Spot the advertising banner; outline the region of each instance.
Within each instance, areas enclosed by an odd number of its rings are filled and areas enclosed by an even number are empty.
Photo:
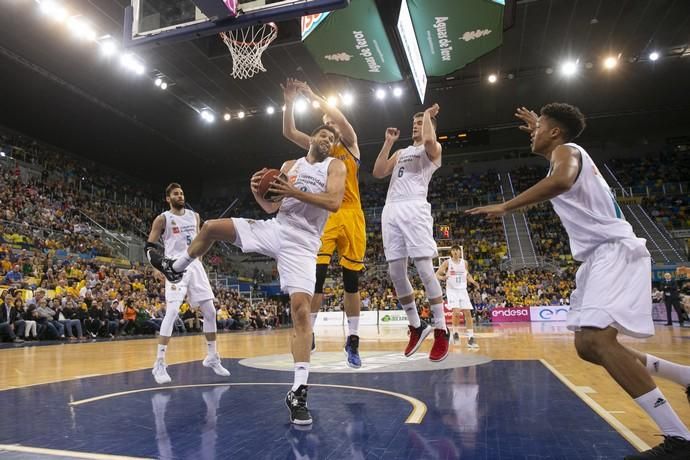
[[[407,3],[427,76],[442,76],[452,73],[501,45],[503,36],[503,28],[504,2],[492,0],[403,0]]]
[[[360,314],[359,326],[367,326],[376,325],[378,320],[378,313],[380,312],[374,311],[361,311]]]
[[[349,7],[340,10],[303,17],[301,22],[302,28],[302,41],[323,72],[371,81],[382,82],[402,81],[402,76],[382,21],[374,0],[357,0],[351,2]]]
[[[408,319],[406,314],[404,310],[383,310],[379,312],[379,324],[383,325],[392,324],[390,325],[408,324]]]
[[[340,311],[341,312],[319,312],[315,326],[338,326],[343,325],[345,321],[345,317],[344,312]]]
[[[530,307],[530,316],[532,322],[547,322],[566,321],[569,308],[567,305],[547,306]]]
[[[492,322],[498,323],[503,322],[530,322],[530,309],[526,307],[510,308],[506,308],[496,307],[491,312]]]

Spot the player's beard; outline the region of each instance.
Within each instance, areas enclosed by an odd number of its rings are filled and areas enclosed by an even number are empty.
[[[171,207],[177,211],[184,209],[184,201],[180,202],[171,202]]]
[[[313,153],[314,157],[317,162],[322,162],[327,158],[330,153],[330,144],[324,143],[320,143],[315,145],[314,151]]]

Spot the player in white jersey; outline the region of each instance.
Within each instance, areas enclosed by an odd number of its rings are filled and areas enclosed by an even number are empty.
[[[463,248],[459,245],[452,245],[450,251],[451,257],[445,260],[439,267],[436,273],[438,279],[446,282],[446,292],[447,304],[452,310],[452,323],[451,332],[455,341],[460,342],[459,334],[460,316],[461,312],[464,314],[465,326],[468,336],[468,347],[474,349],[479,348],[473,334],[473,319],[472,314],[474,309],[467,290],[467,284],[468,282],[478,288],[478,284],[473,278],[469,272],[467,261],[463,257]]]
[[[176,285],[166,280],[165,289],[166,313],[161,325],[157,354],[152,373],[158,384],[168,383],[172,380],[166,370],[165,353],[182,303],[187,295],[191,306],[199,306],[204,318],[203,329],[207,342],[208,353],[202,364],[206,367],[210,367],[218,375],[227,376],[231,374],[222,366],[216,345],[216,311],[213,303],[214,295],[201,261],[197,260],[185,273],[181,280]],[[184,191],[178,183],[171,183],[166,189],[166,200],[170,206],[169,210],[157,216],[153,223],[146,245],[146,254],[150,261],[160,255],[156,249],[158,241],[163,238],[165,257],[173,258],[183,255],[198,232],[200,219],[197,213],[185,208]]]
[[[435,118],[439,111],[438,103],[422,112],[414,114],[412,133],[413,144],[390,155],[394,143],[399,137],[399,129],[387,128],[385,136],[385,142],[376,160],[373,173],[376,178],[391,176],[385,205],[382,214],[382,234],[385,256],[389,266],[389,273],[399,301],[406,312],[409,322],[410,338],[404,354],[410,356],[417,351],[422,342],[430,333],[433,328],[421,323],[414,297],[413,289],[407,274],[408,258],[412,258],[426,291],[434,318],[434,344],[429,355],[431,361],[442,361],[448,354],[449,333],[446,326],[443,307],[443,295],[439,281],[435,275],[432,258],[437,256],[437,246],[433,236],[433,219],[431,215],[431,205],[427,202],[428,185],[434,172],[441,166],[442,148],[436,137]]]
[[[320,237],[329,214],[338,210],[342,202],[344,192],[346,169],[343,161],[329,156],[337,135],[333,128],[323,125],[312,131],[309,151],[305,157],[285,162],[281,169],[286,177],[278,177],[269,190],[282,198],[277,201],[267,201],[259,195],[258,187],[266,169],[256,172],[251,179],[251,190],[258,204],[269,214],[278,213],[275,219],[257,220],[238,218],[230,218],[207,221],[184,254],[175,260],[167,258],[159,262],[160,269],[169,280],[175,280],[212,246],[215,241],[230,241],[244,252],[256,252],[276,259],[282,290],[290,295],[291,315],[294,325],[292,352],[295,363],[295,371],[292,389],[287,394],[285,402],[289,409],[291,422],[298,425],[307,425],[313,422],[307,406],[307,390],[312,332],[310,317],[310,307],[315,285],[317,253],[321,244]]]
[[[522,129],[531,133],[532,151],[550,161],[550,169],[547,177],[519,195],[505,203],[472,209],[466,213],[500,217],[509,212],[547,200],[551,201],[568,234],[573,258],[582,262],[576,275],[576,289],[571,296],[571,307],[568,317],[568,328],[575,331],[575,348],[582,359],[604,367],[616,381],[658,425],[666,438],[662,444],[650,450],[625,457],[630,460],[645,459],[690,459],[690,433],[655,384],[651,375],[667,378],[690,389],[690,367],[669,362],[651,355],[638,352],[621,344],[616,336],[621,333],[635,337],[648,337],[654,334],[651,299],[651,259],[644,240],[636,237],[631,227],[624,219],[614,196],[585,149],[571,142],[585,129],[584,115],[575,107],[560,102],[543,106],[540,116],[522,107],[515,115],[526,123]]]

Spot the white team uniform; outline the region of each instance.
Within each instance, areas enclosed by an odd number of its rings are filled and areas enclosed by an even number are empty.
[[[316,263],[317,253],[321,245],[321,235],[329,214],[327,210],[303,202],[291,197],[285,197],[282,202],[276,217],[269,220],[255,220],[239,218],[232,218],[238,236],[234,244],[244,252],[256,252],[276,259],[280,279],[281,289],[289,294],[296,292],[303,292],[313,296],[316,279]],[[311,193],[322,193],[326,191],[328,168],[333,158],[329,157],[320,163],[310,164],[304,157],[297,160],[287,174],[288,181],[301,190]]]
[[[431,215],[431,206],[427,200],[428,186],[433,174],[440,166],[429,159],[423,145],[416,146],[412,145],[400,151],[390,181],[386,201],[382,214],[382,236],[386,260],[391,261],[408,257],[414,258],[429,257],[437,257],[437,246],[433,236],[433,219]]]
[[[165,218],[165,229],[162,236],[164,245],[165,258],[177,259],[186,254],[188,247],[197,234],[197,222],[196,215],[193,211],[185,209],[183,215],[176,215],[168,210],[162,214]],[[165,285],[166,302],[182,302],[188,293],[190,302],[193,307],[203,301],[213,299],[214,295],[206,273],[200,260],[196,258],[187,268],[180,283],[174,284],[166,280]]]
[[[551,203],[568,233],[572,255],[575,260],[583,262],[576,273],[576,289],[571,295],[570,308],[566,326],[573,331],[583,327],[605,328],[611,326],[628,335],[635,337],[647,337],[654,334],[651,297],[651,259],[644,240],[636,237],[630,224],[626,222],[612,192],[591,158],[584,149],[573,143],[565,145],[577,148],[581,155],[581,172],[570,190],[552,199]]]
[[[446,285],[446,294],[448,307],[466,310],[472,310],[473,308],[467,289],[467,271],[464,259],[461,259],[457,264],[450,257],[448,261]]]

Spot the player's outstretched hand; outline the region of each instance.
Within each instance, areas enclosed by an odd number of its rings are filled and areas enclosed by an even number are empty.
[[[287,177],[283,174],[276,177],[269,188],[269,192],[273,193],[279,197],[295,197],[301,191],[289,182],[288,183]]]
[[[251,190],[255,195],[258,194],[258,187],[266,171],[268,171],[268,168],[262,168],[262,169],[253,174],[250,181],[250,186]]]
[[[312,90],[310,86],[305,82],[299,81],[300,80],[295,80],[298,92],[305,97],[311,100],[315,100],[315,95]]]
[[[292,78],[287,78],[285,85],[282,84],[280,85],[283,91],[284,95],[284,100],[287,102],[294,101],[297,95],[298,91],[298,81]]]
[[[390,127],[386,129],[385,136],[385,140],[388,141],[395,142],[398,140],[400,133],[399,129],[392,127]]]
[[[536,129],[536,125],[538,116],[535,112],[524,107],[520,107],[516,109],[515,117],[526,123],[518,128],[526,132],[531,133]]]
[[[504,216],[507,212],[504,204],[495,204],[497,205],[492,205],[474,208],[465,211],[466,214],[475,215],[485,215],[488,217],[500,217]]]
[[[430,107],[428,108],[424,111],[429,113],[431,117],[436,117],[438,114],[440,110],[439,104],[435,103]]]

